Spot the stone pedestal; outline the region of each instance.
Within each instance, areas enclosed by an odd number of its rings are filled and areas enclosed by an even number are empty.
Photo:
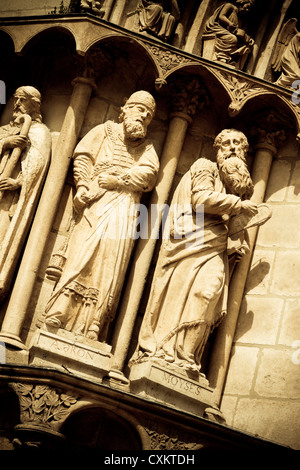
[[[72,333],[62,329],[52,328],[47,327],[47,329],[41,329],[37,331],[33,338],[30,350],[30,364],[41,366],[55,367],[59,369],[101,382],[104,375],[106,375],[110,368],[111,350],[111,346],[105,343],[101,343],[87,339],[86,337]]]
[[[131,391],[136,394],[163,403],[173,406],[180,410],[192,413],[198,416],[204,416],[207,408],[213,407],[214,399],[214,389],[211,388],[206,378],[196,373],[190,373],[184,370],[180,371],[178,368],[156,359],[149,359],[131,366],[129,378]]]

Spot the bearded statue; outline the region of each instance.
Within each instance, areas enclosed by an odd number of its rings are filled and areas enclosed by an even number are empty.
[[[74,177],[76,188],[74,200],[74,215],[72,232],[63,255],[66,264],[61,269],[62,274],[46,307],[45,314],[45,324],[53,327],[65,329],[84,336],[91,340],[105,342],[109,326],[114,318],[125,275],[135,238],[136,221],[140,199],[144,192],[151,191],[155,184],[159,167],[158,158],[153,145],[146,137],[147,130],[155,111],[155,101],[151,94],[145,91],[138,91],[131,95],[121,110],[118,123],[108,121],[95,127],[77,145],[73,158]]]
[[[234,129],[225,129],[216,137],[214,146],[217,151],[217,163],[204,158],[199,158],[182,178],[174,193],[169,213],[171,230],[168,236],[164,236],[139,337],[137,348],[131,362],[131,366],[138,362],[150,360],[158,361],[166,367],[178,368],[200,374],[202,354],[208,338],[213,329],[220,323],[227,311],[227,295],[229,279],[229,256],[228,252],[229,228],[232,218],[244,216],[245,224],[258,213],[257,205],[249,200],[253,192],[253,186],[246,162],[248,142],[244,134]],[[235,245],[235,250],[231,256],[243,256],[247,251],[247,239],[244,235],[244,227],[239,227],[240,243]],[[174,233],[172,220],[177,222],[181,217],[185,218],[180,225],[190,229],[180,237]]]

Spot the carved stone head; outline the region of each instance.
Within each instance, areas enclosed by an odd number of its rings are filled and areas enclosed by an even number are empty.
[[[246,13],[249,12],[254,3],[255,0],[236,0],[236,3],[239,9],[242,13]]]
[[[226,187],[227,192],[237,195],[243,199],[249,199],[253,193],[253,185],[246,163],[246,154],[249,147],[248,141],[245,135],[241,132],[235,129],[225,129],[219,133],[214,142],[214,146],[217,150],[217,162],[221,179]]]
[[[147,129],[153,117],[155,110],[155,101],[151,94],[143,90],[134,93],[126,100],[125,104],[121,109],[121,114],[118,119],[123,123],[125,138],[129,140],[136,140],[146,137]]]
[[[217,161],[219,168],[224,162],[224,161],[230,157],[237,157],[245,161],[246,161],[246,154],[248,150],[249,146],[248,141],[245,135],[241,132],[235,129],[224,129],[216,137],[214,142],[214,146],[217,150]]]
[[[135,104],[142,104],[147,107],[150,112],[151,112],[152,116],[154,115],[156,107],[156,105],[155,101],[153,97],[149,92],[142,90],[135,92],[126,100],[125,107],[126,105]]]
[[[21,86],[15,91],[14,96],[14,102],[13,119],[17,118],[20,114],[29,114],[34,121],[42,122],[42,119],[40,111],[41,101],[41,95],[39,91],[35,88],[31,86]]]

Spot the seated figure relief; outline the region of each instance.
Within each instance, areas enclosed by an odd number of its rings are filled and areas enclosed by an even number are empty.
[[[291,87],[294,81],[300,80],[300,34],[296,27],[297,23],[297,18],[292,18],[285,23],[278,37],[272,62],[272,67],[275,72],[281,72],[281,74],[275,83],[285,87]]]
[[[83,335],[90,339],[105,343],[109,326],[114,317],[134,241],[139,202],[143,192],[151,191],[155,184],[159,167],[159,161],[153,145],[146,137],[147,129],[152,119],[155,109],[155,100],[147,91],[138,91],[131,95],[122,109],[119,123],[108,121],[93,128],[78,144],[73,155],[74,177],[77,190],[74,199],[74,227],[70,237],[66,254],[66,262],[60,279],[46,307],[45,321],[47,325],[58,327]]]
[[[42,118],[40,110],[41,102],[41,96],[38,90],[31,86],[20,86],[14,94],[14,105],[12,119],[10,123],[0,128],[0,300],[6,295],[25,239],[35,210],[50,158],[51,146],[51,137],[50,132],[46,125],[42,123]]]
[[[168,41],[172,33],[175,23],[180,19],[180,13],[177,2],[176,0],[168,0],[154,1],[140,0],[137,10],[139,15],[139,31],[145,31],[164,41]]]
[[[170,208],[167,230],[164,234],[147,305],[138,340],[138,346],[131,360],[130,365],[151,359],[156,361],[200,374],[201,366],[201,358],[210,333],[222,320],[226,313],[228,285],[233,262],[238,262],[249,250],[246,227],[266,222],[268,216],[263,215],[264,209],[249,200],[253,192],[253,184],[246,165],[247,139],[243,133],[233,129],[225,129],[216,137],[214,145],[217,151],[217,164],[205,158],[198,159],[182,178],[174,193]],[[203,218],[199,217],[202,212]]]
[[[70,3],[68,8],[68,12],[73,13],[87,13],[92,14],[101,18],[105,15],[105,11],[102,7],[103,1],[93,0],[70,0]]]
[[[217,8],[212,16],[208,19],[202,36],[203,44],[203,57],[226,63],[242,70],[245,62],[254,45],[254,40],[246,33],[244,25],[245,19],[254,3],[254,0],[236,0],[235,4],[231,3],[227,3],[223,4]],[[213,40],[213,50],[207,48],[208,40]]]

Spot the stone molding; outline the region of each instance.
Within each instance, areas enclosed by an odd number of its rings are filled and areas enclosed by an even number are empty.
[[[39,17],[41,18],[11,19],[3,19],[0,26],[0,30],[6,32],[11,38],[14,44],[16,54],[21,55],[24,48],[31,39],[41,32],[51,28],[58,28],[67,30],[72,34],[75,40],[77,53],[83,56],[97,44],[104,42],[108,39],[117,41],[124,38],[142,48],[154,65],[156,74],[156,85],[158,89],[166,83],[170,75],[182,71],[191,66],[196,66],[209,72],[217,79],[231,100],[228,111],[231,116],[236,116],[248,101],[262,96],[271,95],[277,96],[283,106],[295,122],[298,139],[300,134],[300,107],[292,102],[293,90],[279,86],[230,67],[181,50],[169,45],[162,45],[160,41],[146,37],[140,34],[128,31],[123,28],[96,18],[72,15],[58,19]]]
[[[235,450],[243,449],[287,450],[286,448],[239,431],[196,416],[190,413],[183,413],[172,407],[153,402],[91,381],[87,381],[71,374],[64,373],[51,369],[44,370],[27,366],[18,366],[0,365],[0,390],[3,385],[6,390],[8,384],[20,401],[20,423],[15,426],[15,438],[13,443],[15,447],[32,447],[56,449],[65,447],[65,437],[63,433],[63,426],[66,421],[73,413],[86,410],[90,407],[113,411],[133,429],[140,438],[142,449],[147,450],[195,450],[208,447]],[[122,401],[122,410],[119,406]]]

